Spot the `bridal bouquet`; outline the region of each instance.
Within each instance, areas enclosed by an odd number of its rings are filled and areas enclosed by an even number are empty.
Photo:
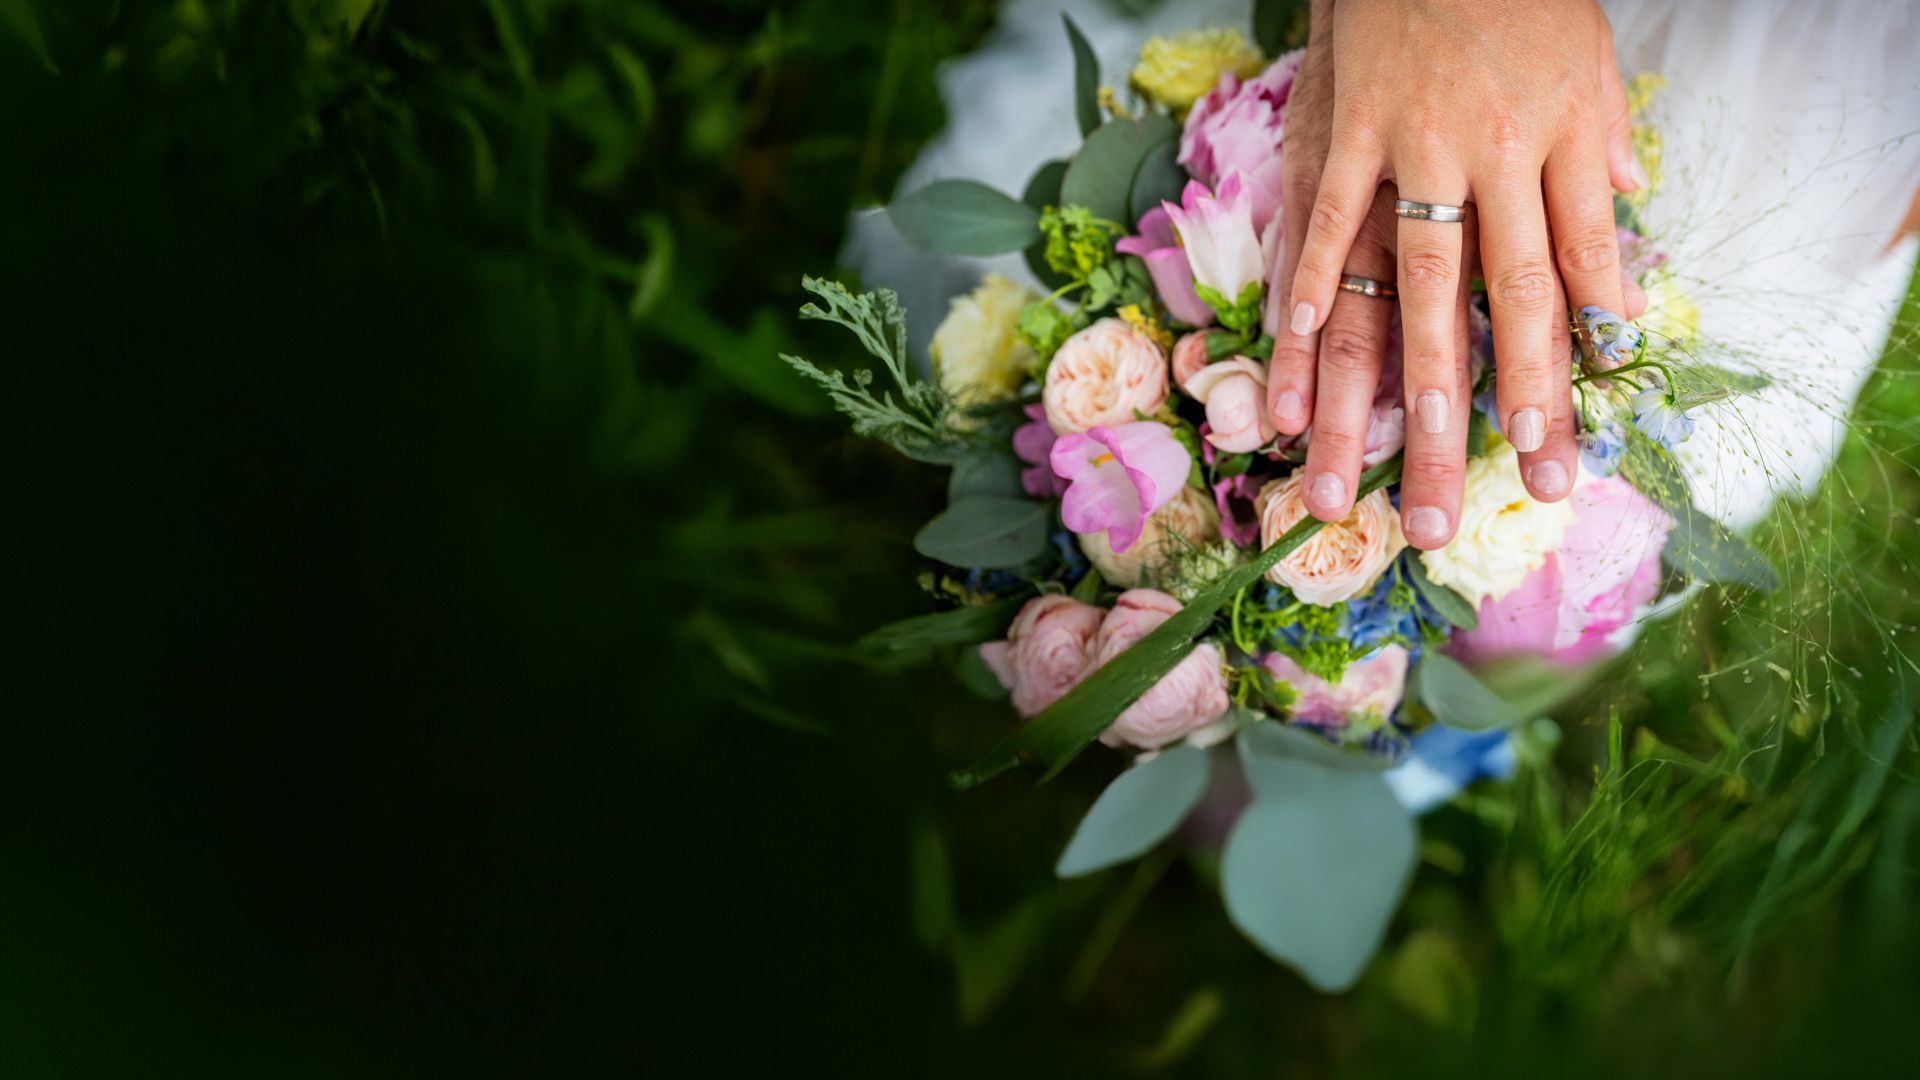
[[[937,253],[979,256],[1021,252],[1041,292],[995,274],[955,303],[932,340],[932,381],[915,374],[896,297],[810,279],[805,317],[844,324],[885,370],[841,373],[785,358],[826,391],[859,432],[922,462],[951,467],[949,505],[914,538],[941,610],[880,629],[862,643],[871,656],[900,663],[951,656],[964,682],[1007,699],[1020,720],[997,749],[953,777],[964,788],[1026,763],[1055,774],[1094,741],[1133,759],[1089,809],[1057,864],[1061,876],[1084,875],[1141,855],[1173,833],[1208,792],[1213,759],[1244,773],[1243,805],[1222,850],[1218,881],[1229,916],[1259,946],[1325,990],[1350,986],[1377,946],[1416,863],[1416,812],[1514,764],[1509,735],[1579,689],[1650,603],[1695,581],[1769,587],[1772,570],[1733,534],[1695,509],[1673,449],[1693,431],[1693,411],[1759,382],[1691,361],[1683,302],[1665,303],[1645,331],[1597,308],[1575,315],[1582,477],[1564,502],[1534,502],[1491,414],[1497,367],[1481,301],[1473,315],[1475,408],[1459,533],[1447,547],[1422,553],[1405,544],[1395,503],[1405,422],[1395,342],[1372,415],[1359,498],[1346,520],[1326,525],[1307,514],[1299,470],[1310,435],[1278,437],[1266,416],[1265,282],[1281,227],[1280,141],[1299,53],[1269,61],[1236,30],[1205,30],[1147,42],[1131,78],[1131,102],[1102,89],[1091,51],[1069,21],[1083,142],[1068,160],[1039,163],[1020,198],[965,180],[942,180],[904,196],[887,213],[906,238]],[[1669,292],[1661,257],[1635,230],[1635,206],[1617,207],[1628,269],[1653,296]]]

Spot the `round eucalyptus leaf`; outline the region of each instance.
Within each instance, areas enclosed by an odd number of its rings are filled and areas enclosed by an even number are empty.
[[[1136,858],[1170,834],[1196,805],[1206,790],[1208,775],[1208,754],[1204,749],[1179,745],[1123,772],[1103,791],[1082,821],[1056,865],[1056,874],[1063,878],[1081,876]]]
[[[1039,237],[1038,213],[1034,208],[982,183],[965,180],[940,180],[907,194],[887,207],[887,215],[905,239],[924,249],[941,254],[983,256],[1022,250]]]
[[[1131,192],[1142,163],[1157,146],[1178,139],[1178,128],[1171,119],[1151,112],[1140,117],[1111,119],[1089,135],[1067,168],[1060,193],[1061,204],[1083,206],[1091,210],[1096,217],[1130,227]]]
[[[1046,552],[1053,510],[1051,503],[1000,496],[971,496],[953,504],[923,527],[914,539],[915,549],[925,556],[956,567],[994,569],[1018,566]]]

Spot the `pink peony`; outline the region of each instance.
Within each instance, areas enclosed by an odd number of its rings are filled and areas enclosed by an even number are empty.
[[[1053,446],[1049,461],[1055,474],[1069,482],[1060,507],[1063,524],[1078,534],[1105,530],[1112,552],[1123,553],[1139,538],[1146,518],[1175,499],[1192,469],[1191,456],[1163,423],[1141,421],[1061,436]]]
[[[1185,250],[1195,283],[1218,292],[1229,303],[1237,302],[1247,286],[1264,281],[1268,260],[1263,248],[1261,234],[1254,224],[1252,198],[1240,173],[1230,173],[1213,193],[1197,181],[1189,181],[1183,192],[1181,204],[1162,202]]]
[[[1311,605],[1330,606],[1368,591],[1405,545],[1397,514],[1385,490],[1377,490],[1355,503],[1347,518],[1324,526],[1267,574],[1269,579],[1290,589],[1296,598]],[[1303,496],[1304,473],[1298,472],[1287,478],[1270,480],[1258,496],[1262,545],[1271,545],[1308,515]]]
[[[1024,411],[1030,421],[1017,427],[1012,436],[1012,445],[1016,455],[1027,467],[1022,470],[1022,486],[1029,495],[1041,499],[1057,497],[1066,490],[1066,482],[1053,473],[1050,463],[1050,455],[1056,436],[1046,420],[1044,408],[1036,404],[1025,406]]]
[[[1509,655],[1543,656],[1570,667],[1606,655],[1609,634],[1630,622],[1638,609],[1655,597],[1661,580],[1660,553],[1673,523],[1666,513],[1622,478],[1584,479],[1568,499],[1575,516],[1559,545],[1514,591],[1480,605],[1476,630],[1455,633],[1450,650],[1465,663],[1478,664]]]
[[[1221,654],[1216,646],[1203,643],[1121,714],[1101,737],[1108,746],[1129,745],[1143,749],[1156,749],[1185,738],[1223,716],[1230,707]],[[1166,593],[1150,589],[1134,589],[1121,594],[1099,628],[1092,644],[1093,667],[1099,667],[1115,658],[1182,609],[1179,601]]]
[[[1267,366],[1260,362],[1241,355],[1230,359],[1206,365],[1181,384],[1188,395],[1205,406],[1210,430],[1206,437],[1208,444],[1228,453],[1250,453],[1272,441],[1276,433],[1266,406]]]
[[[1265,654],[1259,662],[1278,680],[1291,685],[1298,695],[1292,713],[1293,719],[1308,725],[1338,729],[1350,723],[1377,724],[1385,720],[1402,700],[1409,663],[1409,652],[1399,644],[1388,644],[1364,660],[1350,664],[1337,684],[1331,684],[1301,668],[1293,659],[1279,652]]]
[[[1117,252],[1138,256],[1145,262],[1160,299],[1176,320],[1195,326],[1206,326],[1214,321],[1216,315],[1210,305],[1200,299],[1194,287],[1193,273],[1185,250],[1180,244],[1170,216],[1164,207],[1155,207],[1147,212],[1138,222],[1138,235],[1121,239],[1115,246]]]
[[[1084,432],[1093,427],[1122,425],[1158,411],[1168,395],[1168,360],[1162,348],[1142,332],[1119,318],[1103,318],[1071,336],[1056,352],[1048,367],[1041,399],[1046,417],[1056,435]]]
[[[1281,153],[1286,105],[1304,53],[1297,51],[1281,56],[1257,76],[1244,82],[1231,72],[1223,73],[1216,87],[1196,103],[1186,118],[1177,161],[1197,180],[1213,187],[1235,172],[1243,174],[1252,197],[1252,218],[1255,231],[1263,233],[1282,207],[1283,193]]]
[[[1010,627],[1007,640],[981,645],[979,654],[1010,694],[1015,710],[1025,718],[1037,714],[1078,684],[1092,668],[1092,641],[1103,619],[1102,610],[1062,595],[1040,595],[1025,603]]]

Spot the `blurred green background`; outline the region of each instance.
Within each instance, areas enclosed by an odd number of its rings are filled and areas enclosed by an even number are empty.
[[[0,0],[0,340],[10,372],[0,411],[6,490],[7,744],[0,748],[0,1066],[9,1075],[1197,1075],[1870,1075],[1907,1069],[1920,977],[1914,925],[1920,799],[1914,741],[1917,357],[1911,303],[1828,485],[1762,527],[1791,584],[1773,598],[1703,595],[1534,740],[1523,776],[1427,819],[1423,869],[1379,961],[1351,996],[1323,998],[1246,946],[1221,914],[1203,853],[1055,884],[1051,860],[1115,762],[1090,760],[1045,788],[1018,777],[963,797],[943,777],[1006,722],[941,669],[873,672],[851,646],[865,629],[926,609],[909,537],[944,500],[944,476],[853,440],[776,353],[845,362],[848,343],[794,317],[802,273],[831,271],[848,211],[878,202],[944,119],[933,72],[994,26],[988,0],[656,3],[608,0]]]

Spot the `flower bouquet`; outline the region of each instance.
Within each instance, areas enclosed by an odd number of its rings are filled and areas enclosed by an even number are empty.
[[[1673,448],[1692,431],[1692,411],[1760,383],[1692,361],[1682,329],[1655,335],[1595,308],[1574,316],[1582,475],[1564,502],[1534,502],[1490,412],[1498,370],[1481,298],[1472,310],[1475,405],[1459,533],[1447,547],[1421,553],[1405,544],[1396,503],[1405,418],[1394,342],[1374,410],[1358,499],[1346,520],[1324,524],[1306,512],[1299,469],[1310,435],[1279,437],[1266,418],[1267,278],[1281,227],[1281,130],[1299,53],[1269,61],[1236,30],[1204,30],[1146,43],[1129,102],[1101,89],[1091,50],[1068,20],[1083,142],[1068,160],[1039,163],[1020,198],[965,180],[942,180],[903,196],[886,211],[903,236],[934,253],[975,256],[1022,252],[1037,289],[995,274],[954,304],[931,342],[932,380],[915,373],[896,297],[811,279],[805,317],[843,324],[884,368],[843,373],[787,356],[864,434],[922,462],[951,467],[949,505],[914,538],[941,610],[880,629],[862,643],[871,655],[900,663],[952,656],[964,683],[1007,698],[1022,722],[953,781],[969,788],[1022,764],[1056,774],[1095,740],[1133,759],[1093,804],[1057,862],[1061,876],[1084,875],[1142,855],[1174,832],[1208,793],[1215,757],[1244,774],[1243,804],[1223,846],[1218,883],[1230,918],[1252,941],[1324,990],[1350,986],[1376,948],[1416,863],[1416,814],[1479,779],[1512,771],[1515,736],[1582,685],[1650,603],[1695,581],[1771,586],[1772,569],[1734,534],[1695,509]],[[1662,260],[1634,230],[1635,206],[1617,207],[1631,272],[1652,287]]]

